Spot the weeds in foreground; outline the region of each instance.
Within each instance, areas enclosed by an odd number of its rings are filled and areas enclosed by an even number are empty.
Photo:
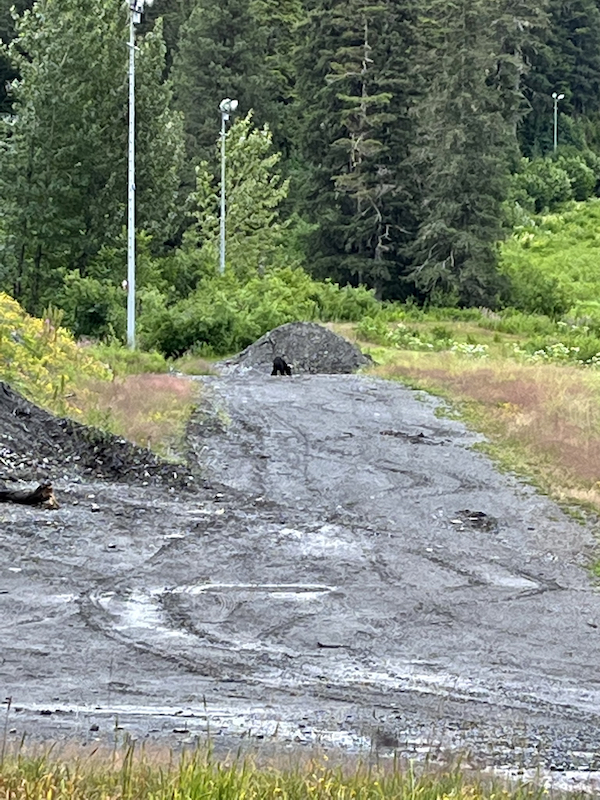
[[[133,751],[130,747],[123,755],[109,763],[100,759],[53,761],[47,758],[20,758],[5,762],[0,772],[0,796],[16,800],[87,800],[91,798],[118,800],[181,800],[185,798],[202,798],[206,800],[264,800],[276,798],[291,800],[331,800],[391,798],[401,800],[532,800],[548,795],[543,789],[528,785],[509,786],[459,769],[423,768],[418,771],[411,765],[402,766],[398,761],[386,766],[361,765],[329,766],[326,755],[284,769],[274,764],[257,766],[250,758],[214,760],[209,753],[199,752],[181,756],[178,762],[165,765],[146,755],[133,759]]]

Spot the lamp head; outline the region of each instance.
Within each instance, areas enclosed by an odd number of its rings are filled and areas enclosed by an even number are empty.
[[[235,112],[238,107],[239,103],[236,99],[226,98],[220,102],[219,108],[222,114],[229,114]]]
[[[129,6],[133,16],[133,21],[135,25],[140,24],[142,20],[142,16],[144,9],[145,5],[151,6],[155,0],[129,0]]]

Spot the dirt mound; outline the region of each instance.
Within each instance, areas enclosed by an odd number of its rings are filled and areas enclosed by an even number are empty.
[[[293,372],[336,374],[354,372],[362,366],[372,363],[370,358],[362,353],[359,348],[326,328],[314,323],[299,322],[285,324],[268,332],[236,357],[224,365],[240,368],[270,369],[274,358],[278,356],[282,357],[291,365]]]
[[[70,473],[117,481],[180,484],[187,481],[187,469],[165,462],[149,450],[137,446],[126,440],[100,430],[82,425],[66,418],[59,418],[31,403],[5,383],[0,382],[0,480],[42,480]]]

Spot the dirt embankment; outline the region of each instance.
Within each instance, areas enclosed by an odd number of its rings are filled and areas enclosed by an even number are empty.
[[[0,382],[0,475],[4,481],[24,480],[31,481],[51,480],[72,474],[93,479],[139,483],[172,484],[179,479],[173,477],[174,468],[150,451],[136,446],[124,439],[65,418],[59,418],[29,402],[4,382]]]

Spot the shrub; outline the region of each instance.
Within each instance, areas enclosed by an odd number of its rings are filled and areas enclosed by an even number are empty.
[[[572,197],[577,201],[582,201],[586,200],[594,194],[597,178],[594,170],[590,168],[582,157],[578,155],[560,155],[556,160],[556,164],[567,173],[570,182]]]
[[[555,208],[573,197],[572,184],[568,173],[561,165],[549,158],[531,160],[522,159],[522,170],[511,177],[511,199],[524,208],[538,213]]]
[[[574,302],[573,293],[563,280],[556,276],[548,275],[537,269],[532,264],[521,264],[520,272],[511,274],[510,296],[512,304],[519,309],[532,314],[541,314],[553,318],[557,318],[566,313]]]
[[[118,344],[94,344],[88,350],[100,361],[107,364],[114,376],[124,376],[145,373],[164,373],[168,371],[169,366],[163,355],[156,351],[131,350]]]
[[[124,338],[126,329],[126,294],[121,287],[108,280],[101,280],[91,277],[81,277],[79,270],[66,273],[63,287],[57,299],[57,303],[64,311],[64,321],[76,337],[89,336],[106,339]]]
[[[244,283],[231,273],[209,277],[201,281],[196,291],[187,298],[170,305],[166,297],[155,290],[142,294],[142,309],[139,319],[140,338],[146,347],[156,349],[169,356],[179,356],[189,351],[205,355],[222,355],[243,349],[270,329],[291,321],[338,320],[355,320],[360,318],[366,310],[376,310],[379,306],[372,293],[362,288],[340,287],[330,282],[321,283],[312,279],[302,269],[286,267],[267,271],[263,276],[256,275]]]
[[[58,316],[55,311],[43,320],[32,317],[25,313],[18,303],[7,295],[0,293],[0,379],[8,382],[31,400],[60,413],[78,413],[77,399],[73,397],[72,387],[80,380],[92,379],[107,380],[112,376],[107,367],[96,359],[90,352],[77,346],[69,332],[55,324]]]

